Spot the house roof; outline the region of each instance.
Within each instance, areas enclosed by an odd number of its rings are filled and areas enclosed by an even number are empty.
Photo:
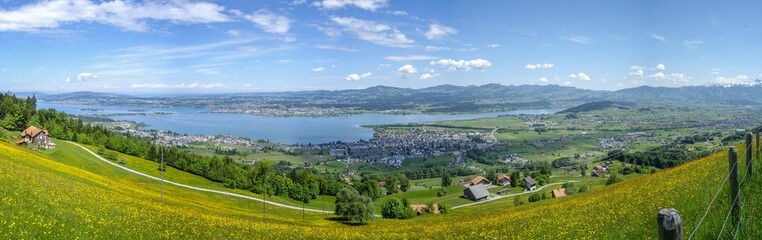
[[[474,185],[478,184],[484,180],[488,181],[486,182],[490,182],[490,181],[486,179],[481,176],[478,176],[471,180],[472,181],[470,182]]]
[[[525,180],[523,181],[526,181],[530,186],[532,185],[536,185],[536,183],[531,177],[527,177],[523,179]]]
[[[22,144],[26,143],[26,140],[25,139],[21,139],[15,142],[17,144]]]
[[[410,205],[411,208],[419,214],[421,214],[423,209],[427,210],[428,208],[428,206],[426,205]],[[433,204],[434,212],[434,214],[439,214],[438,204]]]
[[[559,188],[561,189],[557,189],[552,191],[552,195],[557,198],[559,197],[563,197],[567,196],[565,192],[565,188]]]
[[[29,127],[21,133],[21,137],[25,137],[28,136],[33,137],[37,136],[40,132],[42,132],[46,135],[48,135],[48,131],[46,130],[42,130],[34,126],[31,126]]]
[[[510,177],[507,176],[503,174],[503,175],[498,176],[498,181],[500,181],[504,179],[510,180]]]
[[[489,196],[489,192],[488,191],[484,185],[478,184],[468,187],[466,190],[463,191],[469,191],[473,195],[475,199],[479,199],[488,197]]]

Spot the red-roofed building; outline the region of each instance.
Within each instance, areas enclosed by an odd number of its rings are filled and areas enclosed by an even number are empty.
[[[565,188],[559,188],[561,189],[552,190],[552,196],[555,198],[564,197],[568,195],[565,192]]]
[[[416,211],[419,216],[425,212],[428,212],[429,210],[427,205],[410,205],[411,208],[415,211]],[[433,209],[434,207],[433,213],[435,214],[439,214],[438,204],[433,204]]]
[[[486,179],[481,176],[478,176],[476,177],[470,181],[471,185],[475,185],[480,184],[487,186],[491,184],[491,182],[487,179]]]
[[[34,126],[31,126],[25,130],[21,134],[22,139],[16,142],[19,145],[23,145],[19,143],[23,140],[26,144],[30,144],[42,148],[55,148],[56,144],[51,142],[50,141],[48,131],[40,129]]]
[[[499,176],[498,177],[498,185],[503,186],[510,185],[510,177],[507,176],[503,174]]]

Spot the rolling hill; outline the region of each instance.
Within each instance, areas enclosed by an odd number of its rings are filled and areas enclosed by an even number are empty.
[[[682,214],[686,234],[692,232],[727,173],[727,155],[723,152],[670,169],[586,193],[514,207],[511,200],[495,201],[455,210],[447,215],[428,215],[408,220],[379,219],[370,225],[358,226],[345,225],[329,214],[307,213],[304,222],[299,211],[269,206],[266,221],[262,217],[261,205],[238,199],[165,185],[164,205],[160,201],[158,183],[97,161],[84,151],[63,147],[43,154],[0,142],[0,199],[0,237],[12,239],[23,238],[164,238],[297,239],[307,238],[334,239],[390,239],[415,238],[486,239],[490,238],[549,239],[587,238],[602,239],[643,239],[656,238],[656,213],[663,208],[675,208]],[[696,234],[697,239],[715,238],[721,230],[729,205],[726,185]],[[758,203],[752,207],[747,204],[748,198],[742,198],[742,219],[748,223],[753,218],[754,225],[740,224],[742,237],[758,236],[760,221],[755,213],[762,209]],[[762,182],[758,176],[741,186],[743,190]],[[751,198],[761,197],[759,188],[752,187]],[[723,234],[727,234],[736,227],[728,226]],[[755,171],[759,173],[760,164],[755,164]]]
[[[418,89],[378,86],[360,89],[329,91],[325,90],[292,92],[213,94],[209,95],[189,95],[166,97],[137,97],[108,93],[80,92],[40,96],[43,100],[60,103],[93,105],[145,107],[183,107],[216,108],[224,109],[253,103],[265,108],[299,108],[303,107],[326,108],[347,108],[360,111],[406,111],[410,113],[450,113],[489,112],[533,108],[570,107],[590,102],[605,101],[625,102],[650,105],[675,104],[750,105],[762,103],[760,99],[756,97],[762,89],[762,83],[744,85],[664,87],[653,87],[645,86],[614,91],[596,91],[556,85],[530,85],[508,86],[496,84],[462,86],[444,85]]]

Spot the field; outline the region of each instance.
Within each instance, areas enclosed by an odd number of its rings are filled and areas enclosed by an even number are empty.
[[[368,225],[358,226],[344,225],[329,214],[306,213],[306,221],[302,222],[301,211],[272,207],[267,208],[267,222],[262,219],[261,205],[248,201],[183,189],[165,185],[164,205],[161,201],[156,181],[150,181],[94,162],[74,151],[58,150],[48,156],[0,142],[0,180],[4,183],[0,188],[0,237],[13,239],[22,238],[153,238],[174,239],[183,238],[282,239],[305,238],[334,238],[393,239],[412,238],[435,239],[485,239],[489,238],[546,239],[587,239],[656,239],[656,213],[663,208],[675,208],[681,213],[685,224],[685,237],[694,230],[712,198],[727,174],[727,157],[724,151],[717,154],[657,173],[628,180],[611,186],[564,198],[546,200],[515,207],[512,201],[495,201],[455,210],[445,215],[426,215],[408,220],[391,220],[379,219]],[[697,239],[716,238],[722,226],[730,204],[726,185],[710,208],[709,213],[696,234]],[[741,239],[749,239],[760,235],[759,204],[748,206],[749,198],[743,197],[741,203],[742,210]],[[760,197],[760,177],[753,177],[746,180],[741,189],[745,191],[751,182],[751,199]],[[723,234],[728,234],[736,226],[728,226]],[[761,164],[755,164],[755,172],[759,172]],[[741,178],[745,172],[742,163]],[[411,200],[417,197],[409,192]]]

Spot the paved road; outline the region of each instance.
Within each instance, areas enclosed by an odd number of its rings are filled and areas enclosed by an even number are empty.
[[[452,207],[452,209],[455,209],[470,206],[476,205],[496,200],[504,198],[509,197],[527,194],[534,193],[535,193],[542,189],[547,187],[566,183],[566,182],[579,182],[577,181],[568,181],[564,182],[554,183],[543,186],[533,191],[527,191],[520,193],[505,195],[499,196],[485,200],[480,201],[468,204]]]
[[[208,192],[225,195],[257,201],[262,202],[276,206],[292,209],[298,210],[302,210],[302,208],[269,201],[258,198],[237,194],[227,192],[195,187],[164,180],[165,183],[181,187],[199,191]],[[125,167],[111,161],[107,160],[88,149],[74,142],[65,141],[69,143],[80,147],[97,158],[107,163],[122,169],[154,180],[161,181],[161,179],[156,177],[151,176]],[[308,209],[306,208],[303,210],[312,212],[327,213],[333,214],[335,212],[329,211],[325,211],[313,209]]]

